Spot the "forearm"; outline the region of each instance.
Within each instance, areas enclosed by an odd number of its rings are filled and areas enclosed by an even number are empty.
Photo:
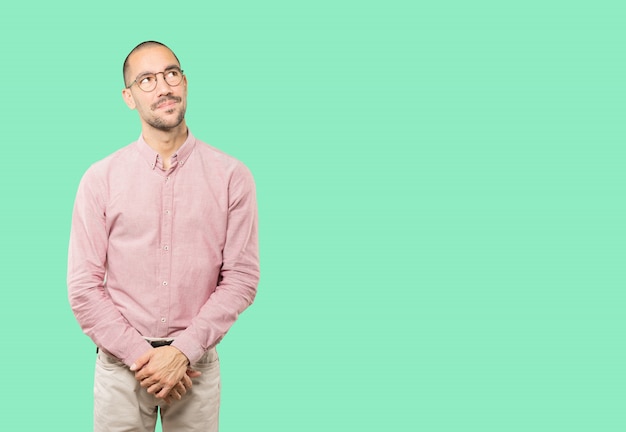
[[[187,356],[192,364],[200,359],[207,350],[216,345],[225,335],[235,322],[239,316],[253,301],[256,294],[259,277],[257,272],[249,273],[245,277],[232,282],[225,278],[202,308],[189,327],[176,337],[172,345],[176,347]]]
[[[133,363],[133,361],[151,347],[139,333],[131,326],[127,322],[104,292],[103,288],[96,286],[88,287],[70,279],[68,279],[70,304],[77,320],[84,333],[92,339],[94,343],[129,366]]]

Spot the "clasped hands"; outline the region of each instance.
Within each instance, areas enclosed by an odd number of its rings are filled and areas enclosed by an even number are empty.
[[[172,399],[179,400],[192,386],[191,378],[201,375],[201,372],[195,370],[190,368],[188,358],[179,350],[172,346],[164,346],[150,349],[137,359],[129,369],[135,373],[135,377],[142,387],[146,389],[148,393],[153,394],[157,397],[163,399],[167,404],[171,403]]]

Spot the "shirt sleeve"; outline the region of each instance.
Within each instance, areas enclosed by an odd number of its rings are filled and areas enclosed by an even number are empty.
[[[92,166],[83,176],[78,189],[73,212],[68,255],[68,273],[67,277],[69,302],[78,322],[82,329],[94,342],[98,346],[130,366],[136,359],[151,347],[143,338],[126,320],[115,306],[106,291],[105,286],[108,237],[106,218],[106,187],[101,174]]]
[[[229,183],[229,206],[225,245],[222,254],[223,261],[217,287],[188,327],[177,336],[173,344],[186,355],[191,363],[198,361],[206,351],[220,341],[243,311],[251,304],[255,298],[260,275],[258,244],[258,215],[254,180],[250,172],[243,164],[239,163],[234,171]]]

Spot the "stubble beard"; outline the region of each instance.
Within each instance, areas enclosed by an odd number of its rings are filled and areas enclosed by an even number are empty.
[[[166,95],[161,98],[150,106],[153,116],[145,119],[146,123],[158,130],[165,131],[169,131],[179,126],[184,119],[186,111],[186,103],[179,104],[184,101],[181,97],[172,95]],[[162,117],[157,111],[160,105],[168,102],[169,101],[173,101],[180,105],[172,107],[164,112]],[[180,108],[177,116],[173,119],[168,116],[174,113],[177,107]]]
[[[181,124],[185,117],[185,109],[181,109],[175,119],[167,120],[161,117],[155,117],[145,120],[148,124],[156,129],[163,131],[169,131],[177,127]],[[167,112],[165,113],[170,115],[171,111]]]

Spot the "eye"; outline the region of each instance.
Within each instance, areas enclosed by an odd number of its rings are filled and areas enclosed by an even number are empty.
[[[151,75],[147,75],[142,77],[138,80],[138,83],[141,85],[148,85],[152,83],[155,79],[155,76]]]
[[[175,78],[179,76],[180,74],[181,73],[177,70],[170,70],[166,72],[167,79],[168,78]]]

